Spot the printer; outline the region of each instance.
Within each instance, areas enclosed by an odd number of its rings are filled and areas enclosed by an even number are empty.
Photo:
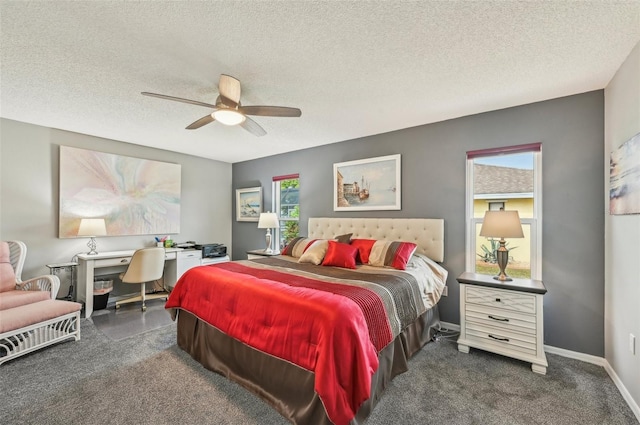
[[[209,244],[195,244],[194,249],[201,250],[202,254],[202,258],[208,258],[223,257],[227,255],[227,249],[225,245],[217,243],[213,243]]]

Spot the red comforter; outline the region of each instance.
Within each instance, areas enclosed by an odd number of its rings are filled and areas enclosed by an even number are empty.
[[[165,308],[178,308],[186,310],[232,337],[261,351],[291,362],[315,373],[315,390],[323,402],[329,418],[337,425],[347,424],[355,415],[359,407],[370,395],[371,378],[379,366],[376,348],[381,349],[392,340],[388,319],[384,320],[384,308],[377,294],[363,287],[331,283],[305,276],[246,266],[239,263],[232,262],[190,269],[177,283],[168,300]]]

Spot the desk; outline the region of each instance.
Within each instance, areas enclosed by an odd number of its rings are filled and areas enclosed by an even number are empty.
[[[76,294],[78,302],[84,302],[85,306],[85,317],[90,317],[93,312],[93,285],[95,274],[95,269],[111,267],[119,267],[128,266],[135,250],[102,252],[95,255],[81,254],[77,254],[78,262],[77,270],[78,278],[78,286]],[[177,257],[177,253],[184,250],[178,248],[166,248],[165,261],[175,261]],[[170,286],[174,285],[179,276],[175,276],[174,273],[167,273],[168,270],[175,270],[175,267],[165,269],[165,285]]]

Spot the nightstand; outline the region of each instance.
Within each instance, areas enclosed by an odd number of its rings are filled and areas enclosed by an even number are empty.
[[[280,255],[280,253],[278,252],[268,253],[263,249],[257,249],[259,250],[255,250],[247,251],[247,258],[248,260],[257,259],[265,257],[270,257]]]
[[[541,374],[546,374],[547,362],[544,350],[543,311],[543,299],[546,289],[542,281],[516,278],[507,282],[498,281],[491,276],[465,272],[456,279],[460,284],[460,336],[457,342],[459,352],[468,353],[471,347],[510,357],[532,363],[532,371]]]

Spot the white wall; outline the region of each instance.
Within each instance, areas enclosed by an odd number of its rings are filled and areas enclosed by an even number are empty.
[[[78,253],[87,251],[87,239],[58,239],[59,182],[59,146],[63,145],[140,158],[181,164],[181,216],[180,233],[173,236],[173,240],[179,242],[193,240],[203,243],[217,242],[226,244],[230,248],[231,240],[232,164],[75,133],[4,119],[0,119],[0,239],[5,240],[17,239],[26,242],[28,249],[23,278],[32,277],[50,272],[45,264],[71,261],[72,257]],[[154,235],[138,236],[102,237],[97,239],[99,251],[134,249],[155,244]]]
[[[640,214],[633,215],[615,216],[607,214],[605,218],[605,358],[628,392],[626,397],[640,420],[640,343]],[[605,90],[605,203],[604,208],[608,212],[609,164],[610,153],[640,131],[640,42],[634,49],[614,77]],[[636,336],[636,354],[631,354],[629,347],[629,334]]]

